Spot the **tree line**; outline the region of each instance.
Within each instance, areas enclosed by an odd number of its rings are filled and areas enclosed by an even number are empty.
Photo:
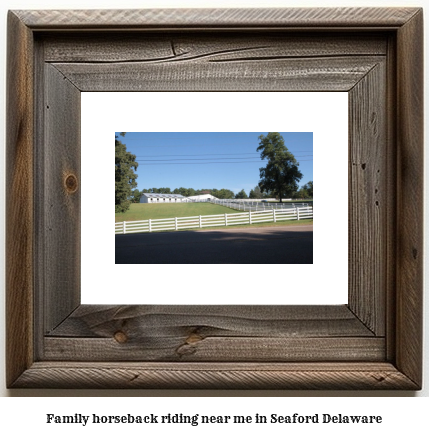
[[[138,203],[143,193],[164,194],[179,194],[185,197],[187,197],[206,194],[210,194],[220,199],[231,199],[236,197],[233,191],[224,188],[220,189],[202,189],[186,188],[182,187],[173,189],[166,187],[162,187],[160,188],[154,188],[144,189],[140,191],[137,189],[133,190],[129,199],[131,202]]]
[[[115,212],[123,212],[127,210],[131,202],[138,203],[143,193],[178,194],[187,197],[204,194],[210,194],[219,199],[250,199],[277,198],[281,203],[284,198],[301,199],[313,198],[313,180],[300,187],[298,183],[303,176],[299,169],[299,165],[294,156],[285,146],[283,137],[278,132],[270,132],[266,136],[262,135],[258,136],[259,144],[256,150],[260,152],[261,160],[266,162],[266,166],[259,169],[260,173],[260,182],[247,194],[244,189],[236,194],[228,189],[197,189],[180,187],[173,190],[169,188],[150,188],[141,190],[135,189],[137,185],[136,180],[137,176],[134,172],[137,168],[136,156],[128,152],[125,145],[115,135]],[[126,136],[123,131],[120,136]]]
[[[139,203],[141,197],[144,193],[163,194],[179,194],[185,197],[198,196],[196,195],[210,194],[219,199],[253,199],[276,198],[273,193],[269,192],[263,193],[258,184],[247,194],[245,190],[243,189],[236,194],[232,191],[228,189],[202,189],[186,188],[182,187],[173,189],[167,187],[144,189],[142,190],[134,189],[128,199],[131,203]],[[305,199],[312,198],[313,195],[312,190],[312,181],[303,186],[297,191],[292,194],[289,198],[298,199]]]

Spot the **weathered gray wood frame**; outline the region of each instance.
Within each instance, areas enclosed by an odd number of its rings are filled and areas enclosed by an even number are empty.
[[[422,378],[423,103],[422,10],[415,8],[323,8],[307,9],[72,11],[12,11],[8,17],[7,116],[7,308],[7,387],[102,388],[347,389],[421,389]],[[90,90],[116,91],[211,90],[244,91],[332,90],[349,91],[349,303],[345,306],[114,306],[80,306],[80,92]],[[281,40],[285,34],[294,41],[287,49]],[[252,72],[251,80],[244,80],[243,67]],[[265,43],[261,46],[245,45],[259,38]],[[149,37],[151,44],[138,45]]]

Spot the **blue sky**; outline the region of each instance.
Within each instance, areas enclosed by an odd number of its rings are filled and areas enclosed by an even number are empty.
[[[243,189],[247,194],[259,183],[259,168],[266,166],[256,150],[259,145],[258,137],[269,132],[166,132],[127,132],[125,136],[118,138],[127,146],[127,150],[136,155],[139,166],[137,172],[138,176],[137,181],[139,190],[153,188],[169,187],[173,190],[180,187],[199,189],[225,188],[237,193]],[[304,175],[298,185],[302,186],[313,179],[313,132],[280,132],[284,139],[286,147],[292,152],[299,163],[299,169]]]

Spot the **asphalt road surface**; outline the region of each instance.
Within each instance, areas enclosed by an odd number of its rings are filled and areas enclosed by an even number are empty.
[[[313,225],[295,226],[260,227],[236,229],[232,228],[217,230],[168,232],[115,235],[115,264],[122,264],[313,264]]]

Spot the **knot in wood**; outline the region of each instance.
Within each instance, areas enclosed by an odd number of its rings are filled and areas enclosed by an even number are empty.
[[[78,188],[78,184],[76,176],[72,174],[69,174],[65,179],[65,186],[68,193],[72,193],[76,192]]]
[[[187,338],[185,343],[188,344],[192,344],[201,341],[203,339],[202,336],[199,335],[195,333],[191,333],[189,337]]]
[[[128,340],[127,336],[124,332],[120,331],[117,331],[114,335],[114,339],[119,343],[124,343]]]

